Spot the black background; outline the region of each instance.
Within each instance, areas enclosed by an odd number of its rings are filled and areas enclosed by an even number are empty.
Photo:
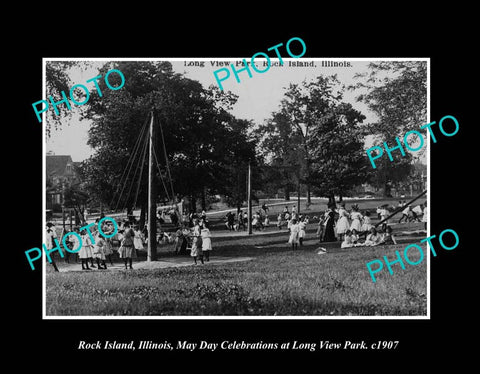
[[[319,21],[310,29],[291,26],[289,21],[277,21],[273,27],[264,26],[263,18],[246,17],[240,25],[231,24],[226,14],[219,18],[214,17],[196,25],[178,19],[167,27],[162,23],[166,17],[151,23],[131,24],[117,14],[104,10],[100,13],[107,21],[83,13],[74,27],[62,18],[51,19],[25,35],[17,35],[10,40],[13,59],[5,59],[5,74],[16,81],[8,86],[16,92],[8,104],[8,114],[14,114],[8,125],[19,133],[6,143],[15,146],[15,162],[6,155],[6,163],[14,166],[15,176],[7,179],[11,188],[21,194],[15,209],[15,220],[22,223],[12,233],[13,264],[9,259],[4,265],[12,275],[4,284],[5,296],[5,310],[10,317],[3,322],[9,334],[9,350],[26,354],[18,365],[31,364],[55,370],[57,360],[67,358],[84,367],[139,362],[163,365],[173,363],[176,368],[192,362],[202,371],[221,366],[216,358],[221,356],[229,359],[226,370],[253,365],[257,358],[266,363],[283,362],[303,363],[310,359],[320,367],[331,360],[337,370],[349,363],[374,370],[378,359],[388,358],[388,365],[382,368],[407,367],[423,362],[464,361],[473,330],[476,290],[473,283],[474,262],[472,255],[477,249],[467,244],[466,211],[476,208],[470,198],[476,170],[474,151],[466,147],[466,136],[472,137],[473,120],[468,113],[475,99],[471,92],[472,78],[477,75],[477,62],[470,53],[473,37],[467,27],[461,28],[448,21],[460,17],[452,13],[447,16],[426,15],[393,20],[386,16],[348,20],[340,17],[328,25]],[[460,237],[460,245],[453,251],[437,250],[438,256],[431,259],[431,320],[219,320],[215,321],[157,320],[42,320],[42,281],[40,269],[31,271],[24,254],[25,249],[40,246],[42,239],[42,151],[41,127],[30,105],[42,97],[42,57],[248,57],[281,42],[285,43],[293,36],[302,37],[307,47],[306,57],[431,57],[431,121],[438,121],[445,115],[454,115],[460,123],[460,131],[453,137],[444,137],[432,126],[439,142],[431,145],[431,234],[438,234],[446,228],[454,229]],[[334,342],[357,341],[400,340],[396,351],[378,350],[352,351],[346,350],[309,352],[287,351],[171,351],[77,351],[79,340],[155,341],[202,340],[219,343],[225,340],[276,342],[293,341],[314,342],[330,340]]]

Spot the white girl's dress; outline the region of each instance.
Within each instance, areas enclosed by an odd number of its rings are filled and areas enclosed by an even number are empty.
[[[305,222],[301,222],[297,225],[299,225],[299,238],[304,238],[306,235],[306,230],[305,232],[306,224]]]
[[[363,219],[363,223],[360,231],[363,232],[370,231],[370,229],[374,226],[371,224],[371,220],[369,216],[364,216]]]
[[[368,234],[364,244],[366,246],[373,246],[378,245],[382,238],[379,234],[373,235],[375,234]]]
[[[201,230],[202,246],[202,251],[211,251],[212,249],[211,238],[211,234],[209,230],[210,229],[205,228]]]
[[[348,236],[346,235],[343,242],[341,244],[341,248],[349,248],[354,246],[351,235]]]
[[[339,212],[339,218],[336,225],[336,230],[337,234],[344,234],[350,227],[349,222],[347,216],[348,214],[346,210],[340,207]]]
[[[105,239],[102,238],[104,237],[97,236],[95,239],[95,244],[93,250],[93,257],[101,260],[105,260],[106,259],[104,250],[105,244]]]
[[[93,256],[92,246],[90,237],[87,235],[83,235],[82,238],[82,243],[83,243],[82,247],[78,253],[79,258],[82,259],[92,258]]]
[[[362,230],[362,226],[361,221],[363,217],[361,213],[355,211],[350,214],[350,217],[352,221],[350,226],[350,230],[351,230],[355,229],[357,232],[361,232]]]
[[[197,256],[202,255],[202,244],[200,243],[201,239],[201,235],[200,226],[196,225],[193,229],[193,231],[192,236],[193,234],[192,246],[190,254],[190,256],[194,257]]]
[[[299,242],[299,238],[300,228],[298,224],[292,224],[290,227],[290,237],[288,243],[291,244],[298,244]]]
[[[142,231],[136,230],[138,231],[134,231],[134,237],[133,242],[134,244],[134,248],[138,250],[144,249],[143,234],[140,232]]]

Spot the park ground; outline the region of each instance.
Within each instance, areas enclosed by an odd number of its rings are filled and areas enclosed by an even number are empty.
[[[391,265],[394,273],[390,274],[386,268],[377,274],[376,283],[372,281],[365,263],[385,257],[393,261],[397,250],[401,253],[407,244],[420,242],[425,236],[422,223],[396,223],[399,217],[392,218],[392,227],[398,239],[398,245],[341,249],[339,242],[319,243],[315,236],[316,222],[309,224],[305,244],[294,252],[287,243],[288,237],[286,230],[278,231],[274,222],[267,230],[249,235],[243,232],[234,233],[222,228],[223,212],[210,218],[215,226],[211,262],[195,265],[188,255],[173,255],[171,243],[159,247],[159,261],[147,262],[145,253],[141,250],[131,270],[124,270],[119,258],[114,260],[114,266],[106,270],[80,271],[80,265],[70,258],[70,264],[58,260],[59,273],[53,272],[49,264],[46,269],[46,316],[320,316],[425,316],[427,312],[427,281],[426,260],[415,266],[407,264],[403,270],[399,264]],[[361,200],[360,208],[373,210],[385,201]],[[324,201],[318,201],[305,212],[312,217],[323,210]],[[269,214],[273,221],[283,204],[271,207]],[[408,253],[412,263],[418,259],[420,254]],[[347,208],[355,201],[347,202]]]

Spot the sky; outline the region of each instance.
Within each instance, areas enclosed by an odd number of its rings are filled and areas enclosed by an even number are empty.
[[[304,80],[309,81],[320,75],[331,75],[336,74],[338,79],[342,84],[349,85],[359,81],[353,78],[355,74],[367,72],[368,60],[362,59],[301,59],[284,58],[284,66],[272,66],[263,73],[257,73],[251,67],[252,77],[245,71],[239,72],[240,84],[235,79],[234,75],[230,70],[230,78],[222,82],[224,89],[230,91],[239,96],[238,100],[231,113],[238,118],[252,120],[258,124],[262,123],[276,111],[289,83],[300,83]],[[57,155],[71,155],[74,162],[82,161],[93,154],[93,150],[87,145],[89,121],[81,121],[74,105],[72,105],[72,118],[57,130],[52,130],[50,138],[46,140],[46,152],[50,151]],[[223,66],[212,66],[212,61],[216,61],[213,65],[222,62],[234,63],[244,58],[217,58],[209,59],[161,59],[170,61],[175,72],[183,74],[187,77],[198,81],[205,87],[217,84],[214,73]],[[87,80],[99,74],[97,68],[103,65],[105,61],[95,61],[92,67],[83,71],[77,69],[69,72],[73,84],[85,84],[89,89],[94,90],[93,82],[86,84]],[[356,101],[359,91],[345,90],[343,100],[350,103],[366,116],[365,124],[375,120],[375,115],[369,111],[366,105]],[[322,61],[350,62],[350,67],[322,67]],[[291,62],[313,62],[314,67],[307,67],[289,66]],[[259,68],[263,69],[262,60],[258,58]],[[271,58],[272,65],[279,60]],[[226,74],[223,70],[219,76]],[[239,65],[237,70],[243,68]],[[250,57],[245,59],[250,62]]]

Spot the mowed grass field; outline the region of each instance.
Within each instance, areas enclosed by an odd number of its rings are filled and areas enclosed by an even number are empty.
[[[223,238],[217,241],[213,239],[212,259],[219,255],[226,258],[251,257],[249,261],[186,266],[157,269],[139,269],[115,271],[66,272],[54,273],[48,264],[46,278],[46,316],[300,316],[425,316],[427,312],[427,282],[426,259],[417,266],[407,264],[404,271],[398,263],[393,265],[394,275],[390,274],[386,267],[377,276],[377,282],[373,283],[365,263],[386,255],[391,261],[395,259],[395,250],[401,252],[410,243],[419,242],[422,237],[405,239],[397,245],[344,249],[340,249],[340,243],[319,243],[314,237],[316,225],[311,225],[307,233],[307,244],[297,251],[292,251],[287,243],[288,233],[275,233],[244,238]],[[408,255],[412,262],[419,259],[419,254],[412,250]],[[160,251],[160,259],[174,256],[167,251]],[[421,229],[421,224],[408,224],[405,228]],[[318,254],[319,245],[327,249],[327,254]]]

